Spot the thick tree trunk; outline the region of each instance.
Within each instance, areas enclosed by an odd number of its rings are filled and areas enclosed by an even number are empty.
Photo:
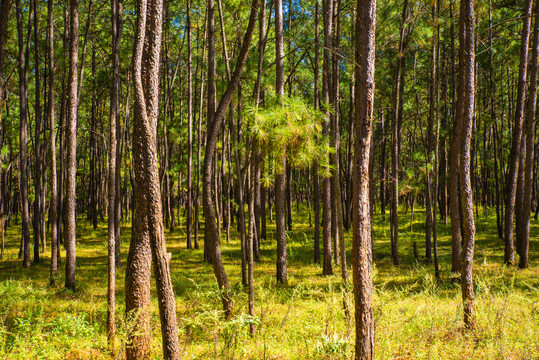
[[[143,170],[142,174],[135,173],[137,179],[142,181],[136,186],[143,196],[142,208],[138,215],[137,221],[143,221],[146,217],[148,224],[148,231],[156,281],[156,285],[159,302],[164,358],[169,359],[180,359],[180,352],[177,328],[175,300],[169,268],[170,254],[167,253],[162,214],[161,192],[159,186],[159,175],[157,154],[157,128],[159,109],[158,103],[159,91],[159,62],[161,47],[163,7],[163,0],[141,0],[138,6],[137,16],[136,39],[133,60],[133,72],[135,100],[135,110],[134,125],[140,133],[140,141],[134,143],[134,149],[142,162],[142,167],[137,165],[136,170]]]
[[[372,226],[370,214],[369,193],[370,176],[369,169],[370,152],[372,137],[373,112],[375,83],[374,79],[375,55],[376,0],[357,0],[357,7],[355,55],[356,90],[355,111],[355,127],[356,131],[353,174],[354,179],[353,214],[353,238],[352,265],[354,282],[355,314],[356,324],[355,359],[370,360],[374,358],[374,321],[372,303],[373,284],[372,279]]]
[[[523,17],[523,25],[521,39],[520,64],[519,68],[517,98],[516,103],[514,128],[512,132],[513,136],[509,159],[505,193],[504,241],[505,245],[504,258],[504,263],[508,265],[512,265],[514,260],[513,229],[513,222],[515,211],[515,207],[516,187],[519,169],[520,150],[524,118],[528,57],[529,40],[531,24],[531,17],[533,0],[526,0]]]

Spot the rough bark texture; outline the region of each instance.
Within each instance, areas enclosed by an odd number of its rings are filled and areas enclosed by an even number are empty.
[[[504,259],[504,263],[509,265],[514,263],[513,227],[513,222],[515,210],[516,187],[519,167],[520,152],[522,133],[524,118],[528,57],[529,40],[531,24],[532,0],[526,0],[523,16],[523,25],[521,39],[521,46],[517,96],[513,134],[511,149],[508,164],[508,169],[506,181],[505,198],[504,238],[505,246]]]
[[[460,9],[460,20],[459,31],[460,35],[459,64],[459,87],[462,91],[459,95],[459,111],[457,121],[461,122],[461,137],[460,168],[461,200],[463,223],[463,251],[461,259],[461,277],[462,295],[464,307],[464,322],[467,328],[475,327],[475,310],[473,284],[473,260],[475,240],[475,228],[473,208],[473,198],[471,178],[471,158],[470,154],[472,131],[474,116],[475,78],[475,48],[474,25],[474,0],[461,0]]]
[[[282,283],[287,283],[287,254],[286,231],[286,159],[283,155],[280,160],[282,164],[282,172],[275,175],[275,204],[276,226],[277,257],[276,270],[277,282]],[[275,19],[276,53],[276,92],[278,97],[284,98],[284,55],[283,32],[283,27],[282,0],[275,0]]]
[[[459,180],[459,176],[449,176],[449,183],[450,209],[452,242],[452,273],[460,273],[461,236],[462,223],[460,213],[460,199],[459,195],[460,191]],[[457,119],[458,106],[453,105],[453,120],[454,120],[451,140],[450,155],[449,170],[450,174],[458,174],[460,170],[459,163],[459,157],[461,145],[461,124]],[[454,50],[452,42],[451,55],[451,67],[452,73],[455,73],[454,62]],[[454,32],[451,31],[453,40]],[[460,83],[459,85],[459,94],[460,92]],[[454,30],[452,26],[450,30]],[[455,90],[453,94],[457,94]],[[451,4],[451,11],[453,9]]]
[[[116,251],[116,228],[115,224],[116,216],[116,178],[116,172],[121,170],[116,168],[117,160],[117,133],[119,130],[116,125],[119,114],[119,94],[120,88],[119,65],[119,38],[118,33],[119,19],[119,4],[118,0],[111,0],[112,49],[113,57],[113,81],[111,95],[109,125],[109,155],[108,159],[109,163],[108,186],[108,298],[107,319],[108,345],[112,352],[115,352],[115,279],[115,275],[116,263],[115,259]]]
[[[536,11],[533,38],[533,43],[530,72],[530,83],[528,91],[528,102],[526,118],[525,160],[524,181],[524,191],[522,209],[522,218],[520,226],[517,230],[517,241],[520,245],[519,260],[519,268],[528,268],[530,217],[532,197],[533,177],[534,151],[534,144],[536,121],[537,82],[538,76],[539,46],[539,10],[536,5],[535,13]]]
[[[352,262],[354,289],[356,326],[355,359],[374,359],[374,323],[372,303],[373,284],[372,279],[372,227],[370,214],[369,191],[370,180],[369,165],[372,134],[373,111],[375,82],[374,78],[375,54],[376,0],[358,0],[357,7],[355,57],[356,88],[355,111],[355,127],[356,131],[353,173],[354,188],[353,197],[353,239]]]
[[[140,141],[134,143],[133,149],[140,148],[140,155],[142,159],[142,168],[136,166],[135,170],[143,171],[138,178],[141,182],[137,187],[145,201],[138,216],[147,217],[150,243],[155,275],[160,314],[164,359],[180,359],[180,352],[176,316],[175,300],[170,273],[169,264],[170,258],[167,252],[164,232],[157,152],[157,128],[159,109],[158,103],[159,91],[159,63],[161,47],[163,8],[163,0],[141,0],[138,5],[136,37],[133,60],[133,71],[135,102],[135,109],[134,126],[139,128],[141,136]]]
[[[66,140],[67,144],[66,183],[65,211],[64,224],[64,239],[66,251],[66,270],[65,287],[72,290],[75,290],[76,248],[76,174],[77,120],[78,98],[77,94],[78,52],[79,16],[78,10],[79,0],[70,0],[70,22],[69,57],[68,94],[69,98],[67,108]]]

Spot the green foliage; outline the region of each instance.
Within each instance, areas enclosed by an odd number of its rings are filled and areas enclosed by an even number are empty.
[[[271,164],[269,173],[264,175],[264,183],[269,183],[273,180],[270,174],[283,172],[282,162],[275,160],[285,157],[290,165],[295,168],[305,168],[315,161],[322,161],[324,158],[323,154],[328,151],[328,141],[321,133],[321,124],[325,115],[305,103],[299,98],[285,97],[282,101],[275,97],[271,97],[263,108],[250,107],[246,113],[250,130],[255,139],[269,157],[274,160]],[[322,168],[328,164],[321,163]]]

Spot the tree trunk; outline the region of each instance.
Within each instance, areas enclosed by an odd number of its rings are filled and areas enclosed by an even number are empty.
[[[277,260],[277,282],[282,283],[287,283],[287,254],[286,231],[286,158],[283,156],[276,160],[281,162],[282,172],[275,174],[275,202],[276,224]],[[282,0],[275,0],[275,14],[276,58],[276,91],[277,95],[282,101],[284,97],[284,55],[283,32],[283,12]]]
[[[65,287],[71,290],[75,290],[76,248],[76,177],[77,163],[76,158],[77,136],[77,119],[78,105],[77,82],[78,52],[79,16],[78,10],[79,4],[79,0],[70,0],[70,21],[69,56],[70,62],[69,66],[68,85],[67,125],[66,130],[67,153],[66,176],[66,190],[64,228],[64,237],[66,252],[66,272]]]
[[[51,226],[51,257],[50,280],[50,285],[54,286],[56,281],[58,264],[57,252],[58,252],[57,224],[56,220],[57,216],[57,180],[56,157],[56,141],[55,137],[56,133],[55,122],[55,90],[54,79],[55,75],[54,50],[54,26],[53,22],[54,18],[53,3],[52,1],[48,3],[48,22],[49,70],[49,76],[48,81],[49,89],[48,98],[50,129],[50,153],[51,161],[50,165],[51,169],[51,194],[49,214],[49,219]]]
[[[33,14],[34,12],[34,38],[35,94],[35,103],[34,110],[35,116],[34,139],[34,200],[33,224],[34,236],[34,263],[40,262],[39,251],[40,245],[44,218],[42,210],[42,189],[41,181],[42,176],[41,174],[43,158],[42,157],[41,142],[40,138],[42,121],[41,116],[41,86],[39,49],[38,26],[38,2],[34,0]]]
[[[399,47],[399,51],[397,61],[397,66],[395,88],[395,98],[393,106],[394,110],[394,115],[392,125],[392,175],[393,179],[392,186],[392,195],[393,199],[391,213],[391,251],[392,261],[395,266],[399,265],[398,247],[399,243],[398,215],[399,197],[398,183],[399,179],[400,137],[400,131],[402,122],[403,108],[405,61],[406,40],[405,25],[408,14],[408,0],[404,0],[401,21]]]
[[[464,92],[459,92],[458,120],[461,124],[460,128],[461,132],[460,170],[461,200],[463,223],[463,252],[461,260],[461,277],[462,295],[464,307],[464,323],[467,328],[475,328],[475,310],[472,271],[473,273],[473,260],[475,240],[475,226],[474,219],[472,186],[470,177],[471,167],[470,151],[474,116],[475,78],[474,0],[461,0],[460,11],[459,38],[460,42],[459,57],[459,88]]]
[[[162,214],[161,192],[159,186],[159,176],[156,139],[159,109],[158,103],[159,93],[159,60],[161,48],[163,5],[162,0],[141,0],[138,5],[137,14],[136,39],[133,60],[133,73],[135,97],[135,109],[134,126],[140,133],[140,141],[134,143],[133,152],[137,154],[143,165],[136,167],[135,175],[137,179],[142,181],[136,186],[143,198],[141,211],[137,213],[140,218],[135,221],[143,221],[146,217],[148,224],[148,231],[155,274],[160,313],[164,358],[169,359],[180,359],[180,352],[177,328],[175,300],[169,268],[170,255],[167,253]],[[142,174],[137,173],[142,169]]]
[[[529,243],[530,219],[532,197],[533,177],[534,149],[534,142],[536,122],[537,81],[538,75],[539,47],[539,9],[536,8],[534,31],[530,73],[530,83],[528,91],[528,104],[526,118],[525,156],[524,187],[521,227],[517,231],[517,241],[520,245],[519,269],[528,268]]]
[[[323,0],[324,45],[323,60],[322,85],[322,98],[326,107],[325,112],[326,119],[322,123],[322,136],[329,136],[329,125],[330,111],[329,107],[330,101],[330,91],[331,81],[330,77],[331,65],[331,50],[332,44],[331,40],[332,32],[333,8],[333,0]],[[325,175],[322,180],[322,197],[323,217],[322,221],[323,245],[323,275],[333,275],[332,263],[331,230],[332,225],[331,220],[331,179]],[[323,155],[327,159],[330,155],[327,153]],[[325,162],[330,163],[326,160]]]
[[[375,40],[376,12],[376,0],[358,0],[357,5],[355,55],[356,90],[355,109],[355,127],[356,131],[353,174],[354,179],[353,214],[353,238],[352,265],[354,282],[355,314],[356,324],[355,359],[370,360],[374,358],[374,321],[372,303],[373,284],[372,279],[372,226],[370,214],[369,193],[370,176],[369,171],[370,152],[372,137],[372,131],[374,98]]]
[[[192,63],[191,46],[191,0],[187,0],[186,30],[187,44],[187,67],[188,99],[188,170],[187,199],[186,208],[187,208],[186,231],[186,245],[188,249],[192,248],[191,242],[192,222],[192,208],[193,210],[192,201],[193,203],[192,196],[193,189],[192,189],[193,147],[193,102],[192,73],[192,68],[191,61]]]
[[[214,13],[214,0],[208,0],[208,72],[209,76],[208,105],[208,121],[203,176],[203,207],[205,219],[205,241],[209,243],[211,248],[212,261],[216,278],[221,292],[221,298],[226,318],[231,318],[233,311],[233,304],[230,292],[230,287],[222,260],[218,233],[218,225],[215,220],[215,213],[213,208],[212,189],[211,182],[214,156],[217,143],[217,137],[222,123],[235,91],[239,84],[241,76],[247,57],[249,48],[256,22],[259,0],[253,0],[248,25],[239,54],[235,69],[225,92],[216,110],[214,111],[215,88],[211,85],[215,72],[215,36]]]
[[[449,181],[450,209],[451,224],[452,244],[452,273],[460,273],[461,238],[462,226],[462,222],[460,214],[460,191],[459,176],[450,176]],[[449,170],[451,174],[457,174],[460,172],[459,159],[461,144],[461,124],[457,118],[457,110],[460,106],[457,101],[457,104],[453,103],[453,125],[450,154]],[[454,82],[455,71],[454,60],[454,39],[453,22],[451,25],[451,70],[453,81],[453,99],[457,93]],[[453,17],[453,4],[451,1],[451,17]],[[459,94],[461,84],[459,82]]]
[[[523,17],[523,25],[521,39],[520,64],[519,68],[517,98],[516,104],[512,143],[509,158],[508,169],[506,181],[505,198],[504,238],[505,245],[504,258],[504,264],[512,265],[514,260],[513,233],[513,222],[515,209],[516,186],[519,167],[520,152],[523,124],[527,74],[529,40],[531,24],[531,17],[533,0],[526,0]]]
[[[18,52],[19,92],[20,133],[20,185],[22,214],[22,240],[23,266],[27,269],[30,265],[30,227],[28,195],[27,152],[27,137],[28,127],[27,120],[28,98],[28,92],[27,88],[28,74],[27,70],[28,64],[28,45],[27,43],[26,57],[24,53],[24,37],[23,30],[21,0],[16,0],[17,21],[18,43],[19,47]],[[30,35],[30,20],[29,22],[28,39]]]
[[[0,130],[2,133],[0,148],[2,148],[5,131],[3,120],[3,88],[4,74],[5,54],[7,39],[9,16],[11,8],[11,0],[2,0],[0,3]],[[0,259],[2,259],[4,254],[4,235],[5,203],[4,195],[5,189],[5,174],[2,168],[0,171],[0,235],[2,243],[0,255]],[[0,154],[0,162],[3,162],[3,158]]]
[[[318,173],[319,167],[318,163],[316,161],[313,167],[313,171],[314,213],[314,263],[320,263],[320,200],[319,177]],[[315,17],[315,53],[314,76],[314,109],[319,110],[320,101],[319,98],[319,2],[316,0]]]

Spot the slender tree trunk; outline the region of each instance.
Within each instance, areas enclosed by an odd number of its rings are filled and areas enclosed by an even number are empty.
[[[56,281],[58,264],[57,251],[58,253],[57,230],[57,224],[56,220],[57,216],[57,180],[56,157],[56,141],[55,137],[56,133],[55,120],[55,84],[54,80],[55,74],[54,49],[54,18],[53,3],[51,0],[48,4],[48,39],[49,61],[48,67],[49,73],[48,83],[49,87],[48,99],[50,128],[50,139],[51,177],[51,194],[49,214],[49,220],[51,224],[51,257],[50,280],[50,285],[54,286]]]
[[[322,88],[322,96],[325,106],[329,106],[330,102],[330,89],[331,81],[330,77],[331,65],[331,50],[332,44],[331,40],[332,34],[333,6],[333,0],[323,0],[324,43],[323,61]],[[329,275],[333,274],[332,263],[331,235],[332,233],[331,229],[332,225],[331,220],[331,179],[327,176],[322,179],[322,191],[323,223],[322,227],[323,237],[323,275]],[[326,119],[322,124],[322,132],[323,136],[329,135],[329,125],[330,111],[329,107],[325,109]],[[324,157],[330,157],[327,152]]]
[[[4,74],[5,54],[7,39],[9,16],[11,8],[11,0],[2,0],[0,3],[0,131],[1,133],[0,148],[3,147],[3,143],[5,135],[5,129],[3,121],[3,88]],[[0,235],[2,244],[1,246],[0,259],[2,259],[4,254],[4,229],[5,209],[6,209],[4,196],[5,190],[5,173],[3,169],[0,169]],[[0,154],[0,162],[4,161],[3,158]]]
[[[462,224],[460,213],[460,185],[458,176],[449,176],[449,183],[450,207],[452,242],[452,273],[460,273],[461,238]],[[460,172],[459,159],[461,144],[461,124],[457,118],[457,108],[460,108],[458,101],[457,104],[453,103],[453,124],[452,137],[450,151],[450,155],[449,170],[451,174],[457,174]],[[453,21],[451,24],[451,68],[453,88],[453,99],[457,92],[455,88],[454,73],[455,75],[454,56],[454,38]],[[453,16],[453,2],[451,2],[451,19]],[[461,84],[459,82],[459,94]]]
[[[505,198],[504,238],[505,245],[504,260],[504,264],[512,265],[514,260],[513,233],[513,222],[515,211],[515,207],[516,187],[519,169],[520,150],[524,118],[528,57],[529,41],[533,0],[526,0],[523,18],[523,25],[521,39],[520,64],[519,68],[517,98],[516,104],[512,143],[509,158],[508,169],[506,181]]]
[[[353,215],[353,238],[352,265],[354,282],[355,314],[356,324],[355,359],[370,360],[374,358],[374,320],[372,304],[372,293],[373,289],[372,274],[372,226],[370,214],[369,191],[370,178],[369,165],[372,136],[373,111],[375,83],[374,79],[375,55],[376,0],[357,0],[355,57],[356,88],[355,111],[355,127],[356,131],[353,174],[354,178]]]
[[[538,73],[539,51],[539,9],[535,8],[535,20],[533,36],[533,43],[530,72],[530,83],[528,91],[528,104],[526,118],[525,156],[524,187],[521,227],[517,231],[517,241],[520,245],[520,249],[519,268],[528,268],[529,242],[530,218],[532,197],[533,175],[534,152],[536,119],[537,83]]]
[[[112,49],[113,57],[112,72],[113,70],[113,80],[111,92],[109,132],[109,151],[108,198],[108,297],[107,320],[108,342],[109,348],[114,355],[115,351],[115,294],[116,244],[116,217],[117,206],[116,202],[117,196],[116,192],[120,190],[117,186],[117,176],[116,172],[121,170],[116,168],[118,155],[117,150],[118,133],[121,129],[117,127],[119,123],[118,119],[120,115],[119,108],[120,86],[120,63],[119,59],[120,41],[120,37],[119,32],[120,28],[120,6],[118,0],[111,0]]]
[[[215,90],[211,84],[215,75],[215,41],[214,4],[213,0],[208,0],[207,4],[208,14],[208,72],[209,76],[208,105],[208,122],[203,175],[203,207],[205,219],[205,239],[210,245],[214,271],[221,293],[221,298],[226,318],[231,318],[233,311],[233,304],[230,292],[230,287],[222,260],[218,232],[218,225],[215,220],[215,214],[213,206],[211,179],[212,178],[213,160],[217,143],[217,137],[227,110],[240,81],[241,76],[247,57],[256,22],[259,0],[253,0],[249,21],[239,54],[235,69],[225,92],[216,110],[214,106]]]
[[[459,93],[459,104],[457,121],[461,123],[462,138],[460,157],[460,169],[461,199],[463,222],[463,252],[461,260],[461,281],[464,310],[464,322],[467,328],[475,328],[475,298],[473,288],[473,260],[475,240],[475,230],[472,187],[470,176],[471,170],[471,163],[470,152],[474,115],[475,79],[475,67],[474,0],[461,0],[459,32],[460,43],[459,56],[459,88],[464,91]]]
[[[27,70],[28,62],[28,44],[27,46],[26,57],[24,53],[24,40],[22,18],[22,10],[20,0],[16,0],[17,21],[18,43],[19,47],[18,54],[19,86],[19,102],[20,124],[20,153],[19,157],[20,161],[20,184],[22,215],[22,232],[23,266],[27,269],[30,265],[30,228],[28,190],[27,157],[27,138],[28,126],[27,122],[28,94],[27,86],[28,76]],[[28,39],[30,35],[30,27],[29,25]]]
[[[39,38],[38,37],[38,2],[34,0],[34,6],[33,10],[34,16],[34,38],[35,92],[35,103],[34,110],[35,116],[34,139],[34,205],[33,221],[34,237],[34,262],[37,263],[40,261],[39,250],[40,245],[44,218],[42,211],[42,192],[41,177],[42,163],[43,161],[41,147],[41,127],[42,123],[41,114],[41,90]]]
[[[65,287],[71,290],[75,290],[76,248],[76,177],[77,163],[76,158],[77,136],[77,121],[78,105],[77,82],[78,52],[79,16],[79,0],[70,0],[70,25],[69,56],[70,62],[69,66],[68,85],[67,125],[66,130],[67,153],[66,176],[66,200],[64,224],[64,237],[66,252],[66,272]]]
[[[313,167],[313,171],[314,213],[314,263],[320,263],[320,200],[319,177],[318,173],[319,167],[318,163],[316,162]],[[315,17],[315,53],[314,76],[314,109],[319,110],[320,101],[319,98],[319,2],[316,0]]]
[[[193,203],[192,196],[193,189],[192,189],[193,147],[193,102],[192,73],[192,68],[191,61],[192,63],[191,46],[191,0],[187,0],[186,34],[187,40],[187,78],[188,90],[187,88],[188,96],[188,170],[187,199],[186,208],[187,208],[186,231],[186,244],[188,249],[192,248],[191,242],[192,224],[192,208],[193,210],[192,201]]]
[[[276,223],[277,259],[277,282],[282,283],[287,283],[287,254],[286,231],[286,158],[282,155],[277,161],[281,162],[280,167],[282,167],[281,172],[276,173],[275,180],[275,201]],[[276,92],[278,97],[283,101],[284,97],[284,54],[283,31],[283,12],[282,0],[275,0],[275,14],[276,58]]]
[[[399,196],[398,184],[399,180],[400,134],[403,112],[404,80],[405,55],[406,45],[405,25],[408,14],[408,0],[404,0],[401,21],[399,47],[399,52],[397,60],[397,66],[395,87],[394,114],[392,126],[392,181],[392,195],[393,199],[391,213],[391,253],[393,264],[398,267],[399,264],[398,246],[399,242],[398,216]]]

